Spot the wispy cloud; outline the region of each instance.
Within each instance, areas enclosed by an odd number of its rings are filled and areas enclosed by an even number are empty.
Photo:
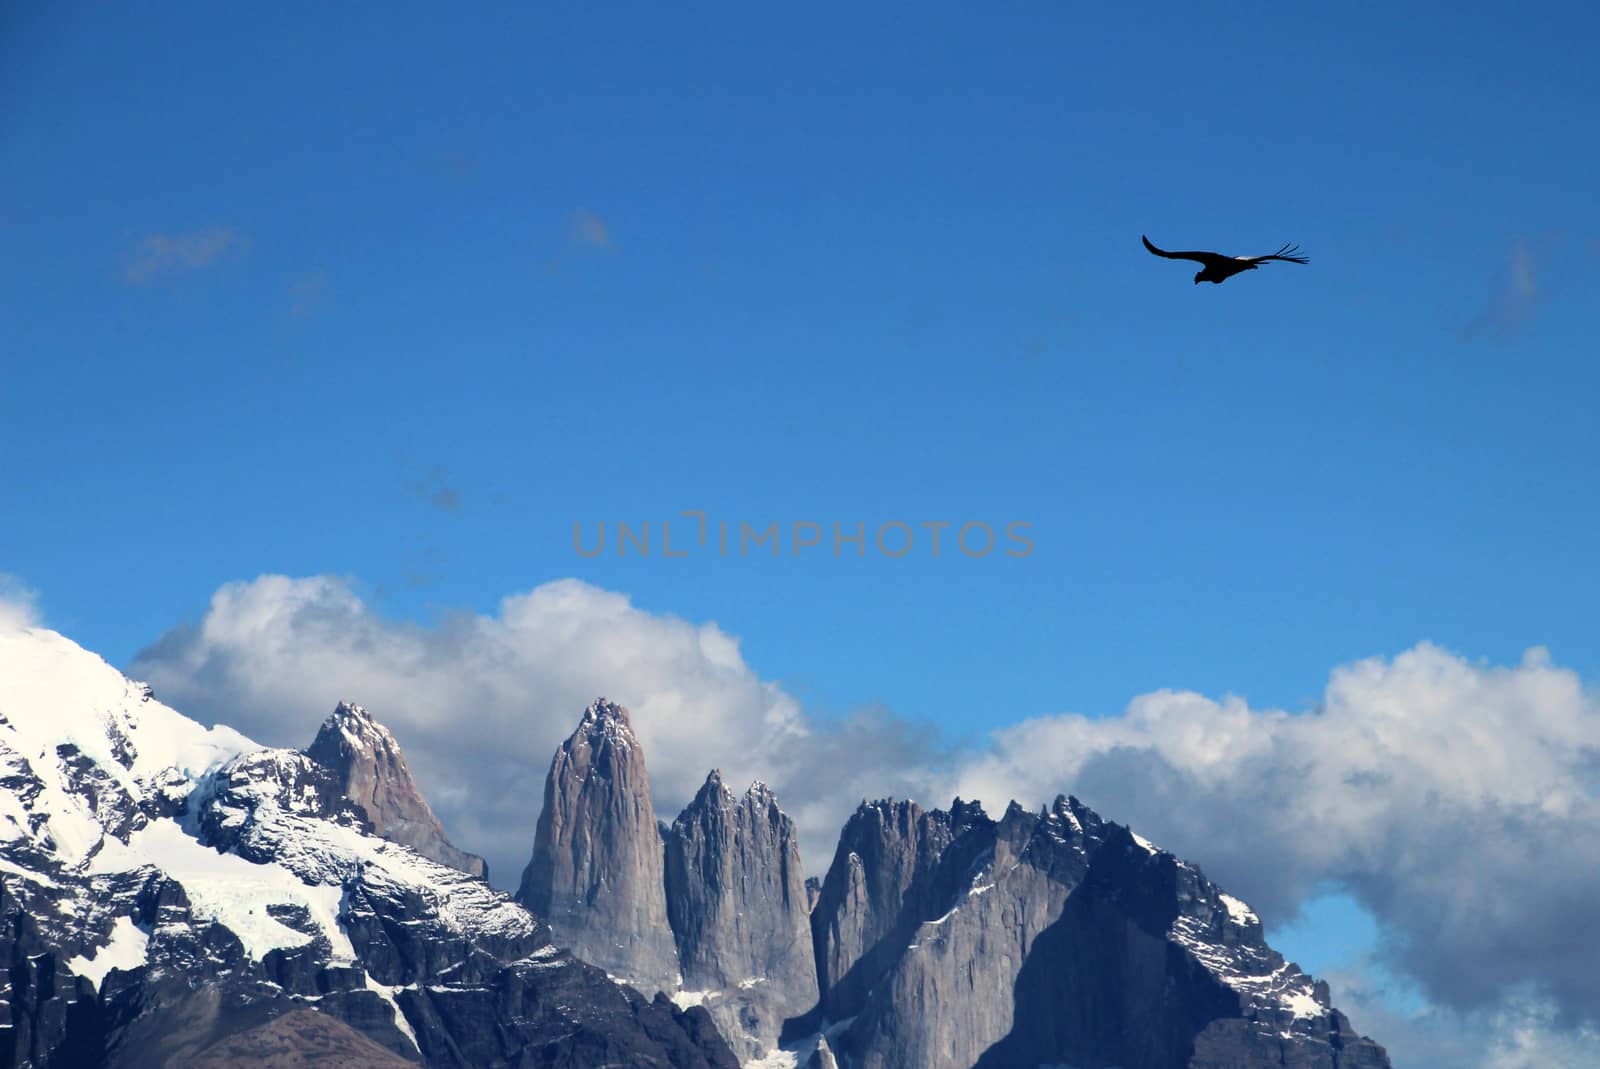
[[[404,485],[409,493],[435,507],[451,512],[459,512],[463,503],[462,495],[458,489],[451,484],[448,470],[441,465],[435,465],[419,477],[405,479]]]
[[[304,273],[292,281],[290,287],[290,317],[297,320],[307,319],[319,312],[330,301],[330,291],[327,271],[320,269]]]
[[[1527,241],[1519,240],[1513,243],[1496,288],[1484,309],[1458,332],[1458,338],[1464,342],[1486,337],[1503,344],[1512,340],[1521,333],[1534,317],[1541,303],[1542,295],[1536,274],[1535,256]]]
[[[0,631],[13,630],[35,626],[39,623],[36,593],[16,578],[4,572],[0,572]]]
[[[211,267],[228,254],[248,250],[250,239],[229,226],[210,226],[196,230],[172,233],[156,232],[142,237],[124,265],[124,279],[132,285],[142,285],[167,277],[173,277]]]
[[[568,238],[573,245],[610,251],[613,247],[613,242],[608,225],[599,217],[587,209],[580,208],[572,214]]]

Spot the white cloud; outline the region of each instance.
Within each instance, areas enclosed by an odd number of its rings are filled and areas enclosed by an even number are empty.
[[[7,573],[0,572],[0,631],[17,630],[38,625],[37,600],[35,592]]]
[[[326,306],[330,297],[329,277],[327,271],[319,268],[299,275],[290,283],[290,307],[289,314],[292,319],[301,320],[311,318]]]
[[[784,802],[810,836],[812,868],[825,865],[841,820],[861,795],[841,792],[844,784],[868,794],[892,779],[875,774],[874,763],[926,761],[928,754],[895,718],[865,712],[837,730],[824,730],[803,716],[797,701],[745,665],[736,639],[712,623],[696,624],[639,610],[626,597],[573,580],[556,581],[504,599],[494,616],[463,614],[423,627],[380,619],[341,579],[266,576],[219,589],[199,624],[170,631],[136,658],[130,673],[150,681],[165,701],[200,719],[224,721],[267,744],[304,746],[340,698],[361,702],[396,732],[434,808],[457,844],[487,856],[496,883],[514,886],[529,853],[551,755],[591,699],[602,694],[629,707],[646,752],[659,817],[671,821],[715,765],[735,784],[759,778],[786,786]]]
[[[395,730],[455,841],[488,857],[498,883],[515,883],[529,850],[551,752],[598,693],[628,704],[647,752],[658,815],[669,821],[715,764],[735,782],[760,777],[773,785],[802,828],[808,870],[826,867],[841,820],[860,798],[893,794],[943,806],[957,792],[998,810],[1013,796],[1032,806],[1067,791],[1202,866],[1212,878],[1253,904],[1271,924],[1291,918],[1302,901],[1333,886],[1357,898],[1384,930],[1383,965],[1416,984],[1439,1013],[1463,1014],[1512,1043],[1515,1005],[1551,1006],[1564,1037],[1600,1003],[1600,932],[1589,922],[1600,895],[1600,704],[1575,675],[1535,649],[1513,667],[1475,663],[1430,645],[1333,669],[1321,703],[1305,713],[1254,709],[1241,699],[1164,691],[1139,696],[1115,717],[1045,716],[1000,729],[979,749],[944,751],[927,729],[877,708],[839,724],[819,722],[743,660],[737,638],[715,625],[644,612],[623,596],[568,579],[503,599],[496,615],[458,614],[426,627],[381,619],[340,579],[269,576],[220,588],[199,624],[173,630],[139,656],[131,671],[152,681],[164,699],[195,716],[225,721],[269,743],[304,745],[339,697],[362,701]],[[1382,1022],[1357,1018],[1357,1024],[1383,1040]]]
[[[1474,664],[1426,643],[1390,660],[1371,659],[1334,669],[1320,707],[1305,714],[1253,710],[1235,697],[1216,701],[1191,693],[1160,692],[1136,698],[1121,716],[1096,720],[1070,715],[1037,719],[997,732],[989,752],[964,766],[956,782],[963,793],[992,802],[1013,795],[1038,799],[1066,784],[1091,805],[1203,865],[1211,877],[1253,903],[1270,920],[1287,918],[1320,886],[1337,885],[1357,897],[1392,937],[1390,956],[1436,1002],[1463,1008],[1494,1007],[1513,989],[1528,984],[1566,1011],[1591,1013],[1600,1003],[1600,935],[1587,920],[1600,896],[1600,705],[1572,672],[1555,666],[1540,649],[1512,668]]]
[[[1461,341],[1469,341],[1487,336],[1503,344],[1513,340],[1529,325],[1540,308],[1542,296],[1535,269],[1534,253],[1526,241],[1518,240],[1511,245],[1503,274],[1483,310],[1457,333]]]

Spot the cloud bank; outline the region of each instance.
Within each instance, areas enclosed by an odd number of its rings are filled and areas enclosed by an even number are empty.
[[[1475,664],[1426,643],[1389,660],[1376,658],[1336,668],[1318,708],[1298,715],[1188,693],[1162,692],[1137,697],[1120,716],[1096,720],[1078,716],[1045,717],[1001,730],[987,753],[961,770],[960,789],[986,799],[1010,792],[1034,798],[1066,782],[1086,801],[1186,857],[1200,859],[1210,876],[1248,900],[1270,921],[1289,917],[1318,887],[1341,886],[1371,912],[1389,935],[1394,967],[1417,980],[1430,1000],[1465,1009],[1492,1007],[1512,989],[1530,985],[1575,1015],[1600,1007],[1600,935],[1581,936],[1600,896],[1600,705],[1578,678],[1535,649],[1512,668]]]
[[[646,751],[658,815],[669,821],[690,800],[711,767],[719,766],[733,783],[761,779],[782,787],[785,806],[803,827],[813,868],[825,867],[842,817],[863,795],[891,789],[906,794],[934,756],[911,725],[880,711],[866,711],[839,725],[815,725],[779,686],[762,680],[741,658],[738,640],[713,623],[697,624],[636,609],[626,597],[571,579],[503,599],[496,615],[455,615],[428,627],[382,620],[341,579],[265,577],[220,588],[198,625],[176,628],[138,655],[129,672],[150,682],[165,701],[197,718],[227,722],[266,744],[304,746],[339,699],[361,702],[397,734],[435,810],[457,843],[488,858],[496,884],[514,886],[529,855],[550,757],[590,700],[602,694],[629,707]]]
[[[1381,966],[1416,983],[1433,1016],[1402,1021],[1376,997],[1352,1007],[1357,1025],[1385,1039],[1381,1026],[1401,1027],[1419,1052],[1433,1039],[1441,1053],[1420,1064],[1476,1067],[1491,1049],[1503,1060],[1581,1049],[1600,1005],[1600,932],[1589,922],[1600,896],[1600,700],[1539,649],[1509,667],[1476,663],[1429,644],[1333,669],[1320,703],[1305,712],[1253,708],[1240,699],[1166,690],[1136,697],[1116,716],[1049,715],[1002,728],[978,747],[943,749],[931,731],[883,709],[864,710],[843,723],[819,721],[743,660],[737,639],[716,625],[645,612],[621,595],[568,579],[505,598],[494,615],[462,614],[425,626],[382,620],[341,579],[269,576],[220,588],[200,622],[168,632],[130,667],[170,703],[199,718],[225,720],[268,744],[304,745],[341,696],[364,703],[395,730],[454,840],[488,857],[497,884],[514,883],[530,849],[550,755],[588,701],[601,693],[629,705],[647,753],[658,815],[671,820],[713,765],[737,782],[759,777],[772,784],[801,827],[805,862],[813,873],[827,866],[842,817],[863,797],[890,794],[942,805],[958,792],[998,811],[1013,796],[1032,806],[1067,791],[1205,868],[1210,876],[1257,907],[1270,925],[1292,918],[1302,902],[1334,886],[1358,899],[1385,932]],[[1441,1036],[1480,1035],[1453,1055]]]

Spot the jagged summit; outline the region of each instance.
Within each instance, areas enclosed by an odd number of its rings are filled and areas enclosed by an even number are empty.
[[[727,787],[720,769],[714,768],[709,771],[705,781],[696,796],[695,802],[699,802],[702,797],[717,796],[732,801],[735,797],[731,789]]]
[[[343,734],[354,744],[360,744],[368,738],[391,735],[372,715],[364,706],[342,698],[333,712],[324,722],[321,730],[332,728],[339,730]]]
[[[728,787],[720,769],[713,768],[690,804],[679,817],[680,822],[687,815],[707,805],[715,804],[727,808],[738,804],[743,800],[749,800],[762,807],[776,807],[777,797],[770,787],[761,780],[754,780],[741,796]]]
[[[628,745],[637,745],[637,740],[634,734],[630,711],[622,705],[600,695],[585,708],[575,735],[592,737],[598,732],[612,741]]]
[[[323,723],[305,754],[334,773],[341,792],[362,809],[375,834],[413,848],[426,857],[480,878],[488,878],[486,861],[453,845],[414,780],[399,744],[391,732],[360,705],[343,700]]]

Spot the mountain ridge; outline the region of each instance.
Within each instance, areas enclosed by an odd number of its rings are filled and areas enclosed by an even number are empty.
[[[552,758],[530,860],[515,898],[488,886],[480,859],[451,844],[415,783],[395,737],[361,706],[342,701],[305,750],[263,747],[227,727],[198,725],[66,638],[40,630],[0,633],[0,1065],[97,1068],[227,1059],[247,1069],[293,1063],[300,1045],[326,1051],[325,1065],[401,1062],[443,1067],[654,1065],[685,1068],[1022,1069],[1058,1065],[1143,1069],[1390,1069],[1382,1047],[1354,1033],[1321,984],[1271,950],[1256,914],[1184,862],[1066,794],[1035,810],[1012,802],[998,819],[959,797],[945,810],[907,800],[864,801],[845,823],[825,876],[807,879],[793,822],[765,783],[734,794],[716,768],[670,825],[655,819],[644,753],[625,707],[597,698]]]

